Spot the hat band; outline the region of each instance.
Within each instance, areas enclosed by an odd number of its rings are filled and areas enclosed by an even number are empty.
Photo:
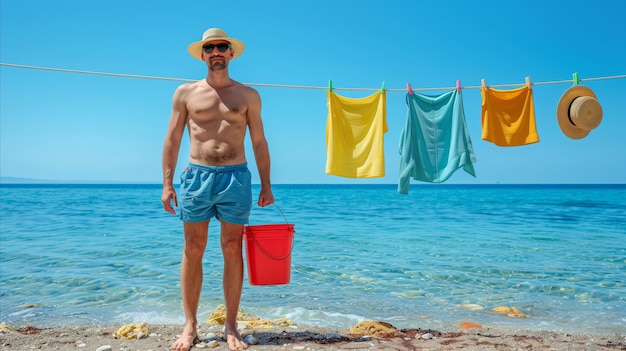
[[[215,36],[209,36],[203,39],[203,41],[208,40],[215,39],[219,39],[228,41],[227,38],[222,37],[224,36],[219,36],[213,35]]]
[[[579,98],[580,97],[577,97],[571,100],[569,107],[568,105],[567,113],[568,119],[570,123],[574,126],[576,126],[575,122],[572,120],[571,113],[571,108],[575,100]]]

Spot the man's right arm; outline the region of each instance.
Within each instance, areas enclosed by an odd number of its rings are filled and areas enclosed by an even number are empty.
[[[174,206],[178,207],[176,195],[173,184],[173,178],[178,158],[179,150],[187,119],[187,111],[185,101],[186,92],[188,85],[181,85],[176,90],[173,97],[172,107],[172,111],[164,143],[162,159],[163,181],[163,186],[162,201],[165,211],[175,214],[175,210],[172,207],[171,202],[174,201]]]

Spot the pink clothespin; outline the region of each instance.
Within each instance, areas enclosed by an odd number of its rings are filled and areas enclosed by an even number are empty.
[[[461,90],[461,85],[460,80],[457,80],[456,83],[456,88],[457,92],[460,92]]]
[[[407,89],[409,93],[409,94],[413,94],[413,91],[410,83],[407,83]]]

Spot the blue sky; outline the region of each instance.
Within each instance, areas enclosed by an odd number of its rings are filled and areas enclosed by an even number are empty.
[[[458,78],[464,86],[478,86],[484,77],[489,85],[523,83],[527,75],[534,82],[569,80],[576,71],[582,79],[626,74],[626,37],[622,29],[626,13],[625,1],[542,1],[324,1],[85,1],[1,0],[0,5],[0,59],[2,63],[186,79],[203,79],[207,67],[187,54],[186,47],[210,27],[220,27],[246,44],[246,52],[230,64],[231,77],[244,83],[326,86],[331,79],[335,88],[374,88],[403,89],[409,81],[414,88],[453,87]],[[171,97],[179,82],[44,71],[1,66],[0,71],[0,176],[70,181],[103,181],[160,182],[162,145],[171,110]],[[559,98],[572,84],[538,85],[533,88],[539,144],[504,148],[481,140],[480,97],[479,89],[463,89],[465,115],[477,159],[475,179],[459,169],[446,183],[626,183],[626,104],[626,79],[581,82],[594,90],[605,112],[602,124],[583,140],[570,140],[559,130],[555,112]],[[263,101],[262,113],[271,154],[273,183],[397,183],[400,161],[397,144],[406,118],[405,92],[389,91],[387,99],[388,132],[385,136],[386,177],[373,179],[349,179],[325,174],[325,127],[327,112],[325,90],[257,87]],[[187,162],[188,145],[182,145],[177,175]],[[343,96],[360,97],[373,93],[368,91],[337,91]],[[253,156],[248,146],[248,157],[255,184],[258,180]],[[421,92],[435,95],[443,92]]]

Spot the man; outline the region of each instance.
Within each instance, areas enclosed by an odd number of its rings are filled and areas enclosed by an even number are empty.
[[[248,128],[262,187],[257,202],[262,207],[274,203],[270,180],[270,158],[261,117],[261,100],[257,91],[231,79],[228,72],[229,62],[243,53],[244,45],[240,40],[229,38],[222,29],[212,28],[204,32],[202,40],[191,44],[187,49],[192,56],[205,62],[208,68],[206,79],[177,87],[173,97],[173,108],[163,148],[163,183],[162,202],[166,212],[177,214],[171,205],[178,206],[177,196],[173,186],[173,176],[184,131],[187,126],[190,139],[189,165],[181,174],[180,199],[180,216],[184,225],[184,249],[181,267],[181,287],[186,326],[179,338],[171,345],[172,349],[187,351],[198,341],[197,332],[197,311],[203,278],[202,259],[207,242],[209,221],[213,217],[217,218],[221,225],[220,241],[224,260],[223,285],[226,310],[225,337],[230,350],[244,349],[248,347],[237,330],[237,313],[239,308],[243,279],[242,241],[244,223],[248,221],[252,200],[250,172],[247,167],[244,146],[244,139]]]

